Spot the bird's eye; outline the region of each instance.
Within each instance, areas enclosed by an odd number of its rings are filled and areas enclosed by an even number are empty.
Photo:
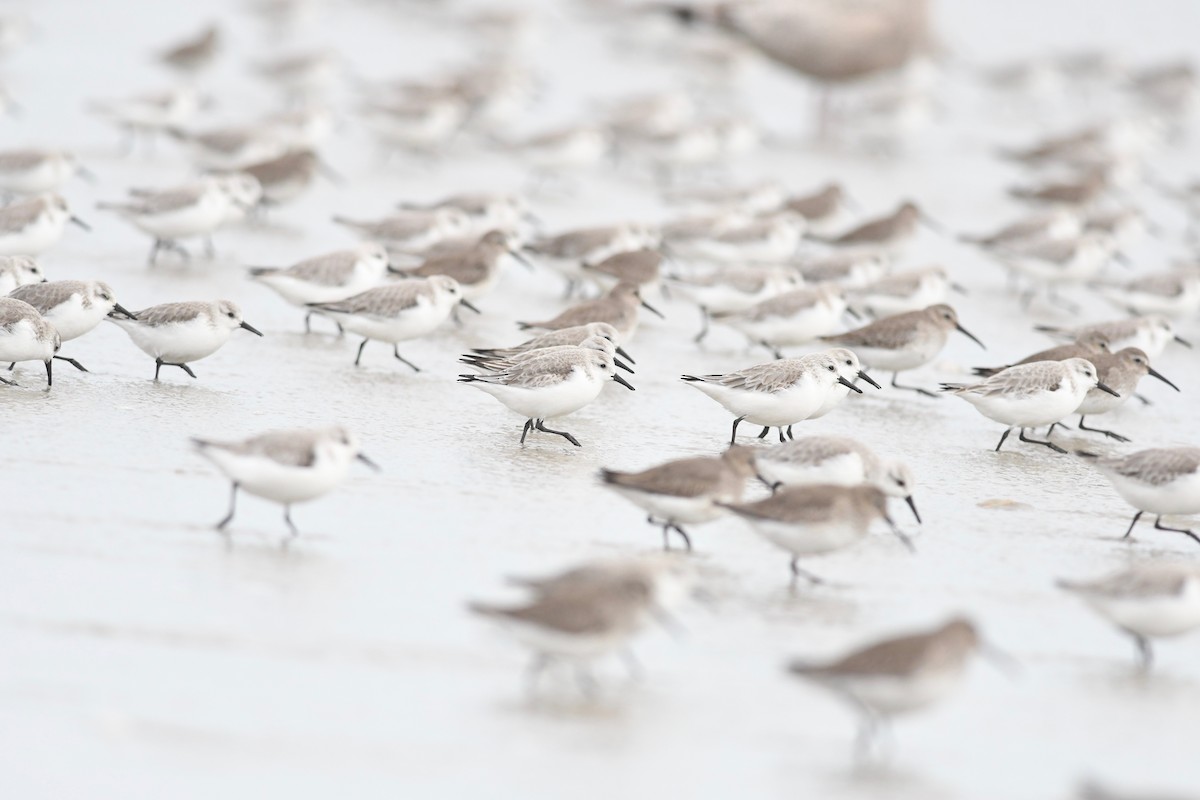
[[[836,371],[834,366],[831,365],[827,367],[828,371]]]
[[[235,319],[235,314],[232,312],[227,312],[227,317],[231,319]]]
[[[901,479],[897,479],[897,483],[898,487],[902,488],[906,488],[906,483],[905,481]]]

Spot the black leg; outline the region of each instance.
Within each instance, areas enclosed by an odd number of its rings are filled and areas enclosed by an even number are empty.
[[[794,440],[793,430],[793,426],[789,425],[787,428],[787,438],[790,440]]]
[[[764,426],[761,432],[757,438],[759,439],[763,439],[769,434],[770,428]]]
[[[792,577],[791,584],[794,588],[796,580],[801,577],[805,578],[810,584],[817,585],[821,585],[825,583],[823,579],[811,573],[804,570],[799,567],[799,557],[793,557],[790,563],[790,570]]]
[[[759,343],[770,352],[776,360],[781,360],[785,357],[780,349],[763,340]]]
[[[890,385],[894,388],[902,390],[913,391],[928,397],[937,398],[938,395],[925,389],[916,387],[901,385],[897,383],[898,373],[893,373],[893,378]]]
[[[240,485],[236,482],[232,484],[229,512],[216,526],[217,530],[222,531],[232,520],[235,513],[237,493]]]
[[[420,372],[420,368],[415,365],[402,357],[398,351],[398,345],[394,345],[394,354],[395,358],[408,366],[415,372]]]
[[[686,549],[688,552],[692,552],[693,548],[690,538],[686,532],[677,524],[671,524],[669,527],[681,536],[685,543]]]
[[[58,360],[62,360],[69,363],[77,369],[84,372],[90,372],[82,364],[75,359],[56,355],[52,357]]]
[[[205,237],[205,257],[211,260],[216,258],[216,252],[214,242],[211,234]]]
[[[733,422],[732,429],[730,445],[736,444],[736,433],[738,426],[745,418],[744,416],[736,418]]]
[[[180,368],[194,380],[197,376],[188,365],[183,363],[179,363],[163,362],[169,366],[175,366]]]
[[[1085,416],[1081,415],[1079,423],[1079,430],[1100,433],[1107,437],[1120,442],[1130,442],[1131,440],[1113,431],[1088,427],[1084,424]]]
[[[784,443],[786,441],[785,436],[785,430],[781,425],[778,429],[779,439],[780,443]]]
[[[537,430],[561,436],[577,447],[581,447],[582,446],[576,438],[568,432],[555,430],[547,428],[544,424],[544,420],[537,420],[535,426]]]
[[[161,358],[157,358],[155,364],[156,362],[156,368],[154,378],[155,382],[159,380],[159,375],[161,367],[164,363]]]
[[[1158,530],[1183,533],[1200,544],[1200,538],[1194,532],[1189,529],[1173,528],[1161,525],[1161,515],[1156,518],[1154,527]]]
[[[53,359],[49,359],[44,362],[47,378],[47,390],[51,387],[53,382],[52,369]]]
[[[156,265],[158,254],[163,244],[161,239],[155,238],[147,261],[148,265],[152,266]]]
[[[305,334],[311,333],[311,319],[315,313],[313,311],[309,311],[305,317]]]
[[[1020,431],[1019,436],[1020,441],[1045,446],[1061,454],[1067,454],[1066,450],[1047,440],[1038,440],[1028,438],[1025,434],[1026,429],[1022,428]]]
[[[1125,534],[1121,539],[1129,539],[1133,531],[1134,527],[1144,512],[1140,510],[1135,513],[1135,514]]]
[[[356,357],[354,364],[356,367],[359,366],[362,354],[365,347],[369,340],[370,339],[364,339],[359,348]]]
[[[994,451],[995,452],[999,452],[1003,444],[1011,432],[1012,428],[1008,428],[1002,435]]]
[[[19,385],[15,381],[1,377],[0,378],[0,383],[10,386],[15,386]]]
[[[670,549],[669,532],[672,526],[667,522],[662,523],[663,547],[664,551],[669,551]],[[648,517],[648,521],[654,522],[653,521],[652,517]]]
[[[1140,668],[1144,671],[1148,671],[1151,667],[1153,663],[1153,651],[1149,640],[1142,635],[1133,634],[1138,649]]]
[[[527,434],[534,428],[534,422],[533,418],[526,421],[524,426],[520,441],[520,444],[524,445]]]
[[[285,550],[294,539],[298,537],[299,533],[290,516],[290,505],[284,505],[284,519],[289,529],[289,535],[282,541],[282,546]]]
[[[1147,398],[1141,394],[1135,393],[1134,397],[1140,401],[1144,406],[1148,406],[1152,405],[1151,401]]]

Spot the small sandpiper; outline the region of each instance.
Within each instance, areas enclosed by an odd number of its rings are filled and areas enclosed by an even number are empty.
[[[960,324],[956,312],[952,307],[943,304],[931,306],[922,310],[882,318],[863,327],[841,334],[821,337],[823,341],[852,349],[868,368],[876,368],[893,372],[891,387],[913,391],[931,397],[938,397],[935,393],[921,388],[898,385],[899,372],[920,367],[932,361],[945,346],[950,331],[958,331],[983,348],[983,344]]]
[[[1162,517],[1166,515],[1187,515],[1200,514],[1200,447],[1175,447],[1143,450],[1125,456],[1103,457],[1081,451],[1076,454],[1093,462],[1099,471],[1107,477],[1119,495],[1137,510],[1123,538],[1129,539],[1137,522],[1144,513],[1148,512],[1155,515],[1155,529],[1183,533],[1200,544],[1200,537],[1189,529],[1173,528],[1162,525]]]
[[[59,333],[62,343],[79,337],[93,330],[109,315],[119,315],[132,319],[137,318],[117,302],[113,291],[109,285],[100,281],[80,281],[69,280],[28,284],[17,288],[8,296],[31,304]],[[68,362],[81,371],[89,371],[74,358],[55,355],[54,358]]]
[[[699,457],[676,460],[635,473],[602,470],[600,476],[603,483],[648,513],[647,522],[662,527],[664,549],[669,549],[669,534],[672,530],[680,535],[688,551],[692,550],[692,541],[682,526],[709,522],[723,515],[725,510],[717,503],[739,503],[742,499],[746,482],[755,475],[755,448],[732,444],[722,455],[715,457]]]
[[[52,385],[52,360],[61,345],[59,333],[33,306],[21,300],[0,296],[0,362],[43,361],[47,377],[47,391]],[[0,383],[11,386],[17,385],[15,381],[0,377]]]
[[[231,301],[222,300],[213,302],[199,301],[161,304],[135,312],[127,317],[109,315],[107,319],[124,329],[136,346],[156,361],[154,380],[158,381],[161,366],[178,366],[193,379],[197,377],[188,364],[213,354],[225,344],[234,330],[243,329],[261,337],[260,331],[244,321],[239,307]]]

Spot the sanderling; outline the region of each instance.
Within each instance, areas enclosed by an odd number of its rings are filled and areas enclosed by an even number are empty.
[[[6,295],[18,286],[47,281],[37,260],[30,256],[16,255],[0,255],[0,296]]]
[[[207,177],[197,182],[176,188],[158,191],[137,190],[128,202],[102,203],[97,207],[114,211],[154,239],[147,263],[155,264],[161,249],[174,250],[186,258],[190,257],[177,240],[190,237],[205,237],[209,257],[214,256],[211,234],[229,219],[232,208],[251,208],[257,201],[261,191],[256,179],[251,176],[236,173],[227,175]]]
[[[69,221],[86,230],[91,230],[82,220],[71,214],[65,200],[57,195],[43,195],[14,203],[0,208],[0,255],[15,255],[19,254],[38,255],[53,245],[61,238],[65,225]]]
[[[851,351],[839,348],[824,352],[750,367],[727,374],[701,376],[685,375],[681,378],[720,404],[735,416],[731,434],[731,444],[736,443],[736,430],[743,420],[764,427],[758,438],[764,438],[772,427],[778,427],[780,441],[785,441],[785,429],[790,433],[791,426],[808,418],[822,406],[830,389],[839,384],[862,394],[852,381],[861,378],[879,387],[859,366],[858,359]]]
[[[906,201],[890,214],[870,220],[836,236],[812,236],[818,241],[839,247],[851,247],[856,248],[869,247],[892,253],[900,252],[919,233],[919,226],[925,219],[923,213],[914,202]]]
[[[404,252],[419,253],[442,241],[462,233],[469,224],[466,215],[454,208],[443,208],[430,211],[401,211],[379,220],[369,221],[354,220],[340,216],[333,216],[334,222],[356,231],[364,237],[381,242],[391,248]]]
[[[84,175],[76,158],[72,153],[60,150],[23,149],[0,152],[0,191],[21,195],[50,193],[58,190],[77,173]]]
[[[159,54],[158,59],[167,66],[185,73],[195,73],[210,65],[219,50],[222,36],[218,27],[210,24],[196,34],[165,49]]]
[[[318,172],[323,172],[332,178],[337,179],[315,152],[309,149],[288,150],[279,156],[238,167],[237,173],[246,174],[256,179],[261,188],[260,207],[274,207],[286,204],[297,198],[309,188]]]
[[[1179,636],[1200,626],[1200,569],[1191,564],[1145,563],[1095,580],[1085,581],[1058,580],[1058,586],[1079,596],[1100,615],[1135,639],[1142,667],[1148,670],[1154,660],[1150,639]]]
[[[864,485],[850,487],[820,484],[785,488],[762,500],[744,504],[720,504],[742,518],[757,532],[772,543],[791,554],[790,566],[792,585],[802,576],[813,583],[822,583],[821,579],[801,569],[799,563],[801,557],[824,554],[851,546],[866,536],[870,525],[876,519],[883,519],[909,550],[913,549],[911,541],[893,522],[887,512],[887,495],[877,487]]]
[[[1094,211],[1088,214],[1084,221],[1085,229],[1101,231],[1109,234],[1115,239],[1120,250],[1135,244],[1143,238],[1147,232],[1152,232],[1152,228],[1146,217],[1140,210],[1133,208],[1118,208],[1114,209]]]
[[[198,132],[187,131],[177,127],[165,127],[166,133],[187,147],[196,161],[205,168],[219,170],[235,170],[243,165],[268,160],[282,155],[287,147],[287,143],[276,127],[260,126],[221,128]]]
[[[977,245],[988,250],[1003,250],[1020,247],[1032,241],[1077,238],[1083,231],[1083,222],[1079,213],[1067,208],[1055,208],[1046,211],[1028,215],[1007,224],[991,233],[979,235],[960,235],[959,240]]]
[[[719,313],[711,312],[709,316],[714,320],[740,331],[752,342],[767,348],[777,358],[783,358],[781,347],[809,343],[837,328],[847,310],[847,303],[841,290],[829,283],[811,288],[801,288],[781,293],[739,311]]]
[[[985,417],[1008,426],[994,450],[998,452],[1013,428],[1018,426],[1020,441],[1042,445],[1061,453],[1067,452],[1053,442],[1026,438],[1026,430],[1059,422],[1081,405],[1088,391],[1094,388],[1116,395],[1117,393],[1099,381],[1095,365],[1081,357],[1061,361],[1044,361],[1010,367],[973,385],[942,384],[943,391],[949,391],[969,402]]]
[[[1110,352],[1108,336],[1098,330],[1092,330],[1084,333],[1077,341],[1037,352],[1021,360],[999,367],[979,367],[972,370],[973,374],[980,377],[989,377],[1013,366],[1022,365],[1042,361],[1060,361],[1072,358],[1083,358],[1091,361],[1096,356]]]
[[[1152,274],[1121,283],[1101,286],[1101,291],[1110,302],[1135,314],[1143,315],[1158,314],[1170,317],[1188,319],[1193,318],[1200,309],[1200,269],[1190,267]]]
[[[110,314],[119,314],[131,319],[136,317],[116,301],[113,290],[105,282],[66,280],[62,281],[27,284],[16,289],[8,296],[29,303],[59,332],[61,342],[65,342],[79,337],[93,330]],[[79,361],[55,354],[54,358],[68,362],[81,371],[87,371]]]
[[[680,535],[689,551],[693,544],[682,526],[709,522],[722,516],[724,511],[717,503],[737,503],[741,501],[747,480],[755,475],[755,449],[747,446],[731,445],[722,455],[714,457],[697,457],[672,461],[635,473],[602,470],[600,475],[602,482],[648,513],[647,522],[662,527],[664,549],[669,549],[669,532],[674,531]]]
[[[705,235],[693,237],[688,246],[688,252],[701,259],[726,264],[738,263],[776,264],[787,260],[793,256],[799,246],[806,228],[805,218],[796,213],[785,210],[716,229],[710,229]]]
[[[591,275],[610,285],[614,282],[622,282],[631,283],[643,290],[657,286],[661,277],[661,265],[664,259],[663,255],[656,250],[644,248],[612,255],[595,264],[584,264],[583,268]]]
[[[362,453],[357,437],[343,427],[329,429],[273,431],[235,442],[220,442],[196,438],[192,439],[200,454],[212,461],[232,482],[230,506],[227,514],[215,527],[222,532],[234,517],[238,489],[284,506],[284,519],[289,529],[289,536],[284,545],[300,533],[290,518],[291,505],[315,499],[329,492],[344,480],[351,462],[357,459],[378,471],[378,466]]]
[[[403,267],[391,266],[389,271],[408,277],[429,277],[435,275],[445,275],[453,278],[458,282],[464,299],[472,304],[493,289],[499,280],[502,264],[508,258],[527,264],[526,260],[515,248],[512,235],[500,229],[488,232],[472,245],[458,251],[429,257],[415,267]]]
[[[1051,300],[1057,300],[1055,290],[1059,285],[1081,283],[1089,279],[1114,258],[1119,257],[1116,240],[1112,235],[1101,231],[1086,231],[1077,237],[1039,240],[1008,248],[997,253],[1005,266],[1032,279],[1034,286],[1022,298],[1027,306],[1038,288],[1045,288]]]
[[[1152,368],[1147,355],[1142,351],[1135,348],[1126,348],[1114,353],[1102,353],[1088,358],[1096,367],[1100,380],[1117,392],[1119,397],[1092,388],[1075,412],[1080,414],[1079,430],[1101,433],[1110,438],[1127,443],[1129,439],[1112,431],[1088,427],[1084,424],[1086,416],[1107,413],[1119,407],[1135,394],[1138,383],[1143,376],[1149,374],[1180,392],[1180,388]]]
[[[480,235],[492,230],[513,230],[532,217],[523,199],[516,195],[493,193],[469,193],[446,196],[432,202],[426,203],[405,202],[397,206],[402,210],[434,211],[442,209],[454,209],[465,215],[473,232]]]
[[[847,207],[847,194],[839,183],[831,183],[811,193],[804,195],[791,195],[782,202],[781,207],[805,218],[810,229],[818,231],[825,231],[842,216]]]
[[[52,384],[52,360],[61,345],[59,333],[34,307],[24,301],[7,297],[0,297],[0,362],[44,361],[47,377],[47,390]],[[0,377],[0,384],[17,385],[14,381]]]
[[[1107,171],[1102,169],[1093,169],[1079,179],[1051,182],[1037,186],[1019,187],[1012,188],[1009,193],[1014,197],[1031,202],[1072,207],[1085,207],[1102,197],[1111,187]]]
[[[568,345],[576,345],[593,336],[601,336],[614,342],[614,352],[632,363],[637,363],[617,343],[620,334],[612,325],[602,322],[596,322],[550,331],[536,336],[516,346],[505,348],[473,348],[472,353],[491,359],[501,359],[545,348]]]
[[[568,297],[572,294],[576,285],[588,277],[582,267],[583,263],[597,263],[617,253],[654,246],[651,236],[640,227],[632,224],[618,224],[600,227],[573,229],[551,236],[541,237],[524,245],[524,249],[532,253],[568,280]]]
[[[459,375],[459,382],[470,384],[490,394],[511,410],[526,418],[520,441],[522,445],[531,429],[559,435],[578,447],[582,446],[571,433],[546,428],[544,420],[565,416],[586,406],[598,397],[608,378],[631,390],[635,388],[618,374],[612,357],[593,349],[575,346],[563,346],[540,350],[536,356],[521,360],[497,371],[479,375]]]
[[[668,284],[699,307],[702,319],[702,328],[693,340],[699,343],[705,338],[709,330],[709,322],[712,314],[729,314],[745,310],[760,302],[800,286],[804,282],[793,270],[782,267],[727,267],[706,273],[684,276],[667,275]]]
[[[605,322],[613,326],[619,334],[618,345],[631,339],[638,326],[638,306],[644,307],[662,318],[662,313],[642,299],[638,287],[627,283],[618,283],[604,296],[595,300],[580,303],[565,310],[552,319],[539,322],[518,322],[520,330],[541,329],[552,331],[597,322]]]
[[[1154,529],[1183,533],[1200,543],[1200,537],[1188,529],[1172,528],[1161,525],[1163,515],[1190,515],[1200,513],[1200,447],[1176,447],[1143,450],[1125,456],[1101,457],[1085,452],[1077,452],[1078,455],[1092,461],[1109,480],[1119,495],[1137,510],[1123,538],[1130,538],[1135,525],[1142,515],[1147,512],[1156,515]]]
[[[834,691],[852,702],[862,716],[855,750],[859,759],[868,759],[882,727],[894,716],[926,707],[940,701],[961,682],[970,656],[981,649],[980,637],[974,625],[966,619],[955,618],[931,631],[885,639],[849,654],[831,663],[819,664],[797,659],[788,665],[788,672]]]
[[[262,337],[262,333],[244,321],[239,307],[231,301],[221,300],[212,302],[200,301],[169,303],[150,307],[136,312],[129,318],[110,316],[106,318],[125,330],[135,344],[145,353],[155,359],[156,367],[154,379],[158,380],[162,365],[179,367],[192,378],[197,377],[188,364],[213,354],[225,344],[234,330],[241,328]]]
[[[756,452],[755,464],[758,476],[775,491],[786,486],[799,486],[819,484],[850,486],[866,484],[876,486],[889,496],[905,499],[919,524],[921,519],[913,498],[914,478],[909,468],[903,462],[882,459],[864,444],[847,436],[807,436]]]
[[[1190,348],[1191,344],[1176,334],[1172,323],[1164,317],[1157,315],[1145,316],[1068,328],[1049,326],[1036,326],[1036,330],[1041,331],[1061,339],[1076,340],[1095,332],[1107,338],[1110,350],[1114,351],[1128,347],[1135,347],[1143,351],[1152,359],[1161,355],[1167,344],[1173,341]]]
[[[534,582],[530,587],[536,591],[535,598],[522,605],[504,606],[474,602],[469,607],[471,611],[498,621],[520,641],[536,653],[529,671],[529,690],[533,691],[542,672],[550,665],[564,662],[574,666],[582,689],[590,695],[596,684],[587,669],[590,662],[626,649],[633,636],[643,628],[656,612],[661,613],[659,577],[654,571],[631,563],[586,567],[570,571],[547,581]]]
[[[944,302],[949,288],[961,292],[962,288],[951,281],[945,268],[938,265],[898,272],[878,278],[868,283],[846,290],[847,302],[852,309],[876,316],[883,316],[915,311]]]
[[[365,243],[354,248],[332,252],[304,260],[286,268],[264,267],[249,268],[250,277],[273,290],[289,303],[306,309],[305,330],[309,333],[311,317],[316,311],[309,307],[312,303],[323,303],[344,300],[378,285],[386,274],[389,260],[387,251],[381,244]]]
[[[417,372],[421,369],[398,353],[399,342],[421,337],[433,331],[449,317],[454,307],[461,303],[474,310],[464,298],[457,281],[447,276],[438,275],[433,277],[408,279],[372,288],[338,302],[310,304],[313,309],[334,319],[346,330],[364,337],[357,351],[355,366],[359,366],[364,348],[372,339],[393,344],[394,357]]]
[[[205,101],[198,90],[188,85],[164,91],[139,95],[121,99],[94,103],[93,108],[96,112],[109,118],[127,132],[126,150],[132,150],[139,134],[152,136],[161,131],[184,124],[201,108]]]
[[[539,358],[552,348],[544,347],[507,356],[488,355],[475,352],[465,354],[458,360],[482,372],[499,372],[508,370],[533,359]],[[632,374],[634,369],[617,357],[617,348],[614,338],[606,333],[595,333],[576,343],[557,345],[561,347],[577,347],[594,350],[603,353],[612,359],[615,366]]]
[[[535,170],[547,174],[568,170],[594,166],[606,157],[612,145],[609,136],[604,130],[590,126],[576,126],[552,130],[518,141],[510,143],[511,147],[527,157]]]
[[[802,259],[795,267],[807,283],[833,282],[846,287],[862,287],[880,280],[886,275],[890,260],[887,255],[881,252],[861,251],[849,251],[844,253],[838,252],[813,258]]]
[[[984,348],[983,344],[960,324],[953,308],[945,304],[931,306],[925,309],[882,318],[860,328],[841,334],[820,337],[823,341],[842,346],[853,350],[866,367],[894,372],[891,387],[914,391],[930,397],[938,397],[934,393],[918,387],[902,386],[897,383],[899,372],[923,366],[933,360],[944,347],[950,331],[956,330]]]

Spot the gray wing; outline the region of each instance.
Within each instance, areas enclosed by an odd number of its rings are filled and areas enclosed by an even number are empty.
[[[219,448],[238,455],[264,457],[285,466],[304,467],[312,466],[315,459],[314,446],[318,437],[317,433],[310,431],[278,431],[260,435],[241,442],[227,443],[201,442],[202,446]]]
[[[1084,595],[1113,598],[1147,598],[1178,595],[1182,592],[1189,580],[1200,578],[1200,574],[1195,569],[1180,565],[1161,564],[1137,567],[1092,581],[1060,581],[1059,585],[1066,589]]]
[[[0,298],[0,331],[8,332],[19,322],[32,316],[38,316],[35,309],[22,301],[8,298]]]
[[[14,231],[23,230],[40,216],[44,210],[44,203],[37,201],[24,201],[0,209],[0,230],[7,231]]]
[[[749,391],[758,391],[768,393],[774,393],[792,386],[811,368],[796,359],[786,359],[770,363],[751,367],[721,376],[706,376],[704,380],[731,388],[743,388]]]
[[[352,273],[355,265],[359,259],[359,254],[354,251],[346,250],[320,256],[302,261],[278,273],[316,284],[328,286],[338,286],[344,284]]]
[[[1063,372],[1059,362],[1037,362],[1029,364],[1019,365],[1005,369],[982,382],[962,389],[959,393],[969,393],[989,396],[1002,394],[1014,396],[1021,396],[1044,391],[1056,391],[1061,384]]]
[[[209,311],[210,304],[202,301],[193,301],[157,305],[134,313],[138,324],[150,327],[156,327],[187,322]]]
[[[1195,473],[1200,469],[1200,448],[1183,447],[1143,450],[1120,459],[1107,459],[1100,463],[1118,474],[1153,485],[1161,485],[1169,483],[1183,476]]]
[[[427,296],[430,291],[425,279],[403,280],[389,285],[368,290],[343,301],[319,305],[318,307],[330,311],[371,316],[389,317],[416,306],[422,297]]]
[[[512,363],[508,368],[496,373],[478,377],[484,382],[534,389],[557,385],[568,379],[580,363],[580,359],[588,354],[569,354],[555,353],[537,356]]]
[[[814,486],[785,489],[757,502],[733,506],[732,510],[744,516],[798,523],[821,523],[830,519],[834,504],[841,487],[823,486]]]
[[[783,446],[764,450],[759,458],[783,462],[820,464],[827,460],[849,453],[857,453],[866,460],[871,453],[868,449],[855,440],[843,437],[831,436],[813,436],[795,440]]]
[[[56,281],[28,284],[15,289],[7,296],[26,302],[43,314],[66,301],[73,295],[78,293],[86,296],[86,284],[80,281]]]
[[[924,311],[918,311],[899,315],[879,320],[857,329],[841,334],[821,338],[825,341],[842,344],[848,347],[871,347],[889,349],[899,349],[915,339],[919,338],[923,331],[921,325],[910,324],[913,317],[924,317]]]
[[[197,186],[143,194],[138,195],[139,202],[126,207],[136,213],[149,214],[165,213],[185,208],[196,203],[205,191],[202,187]]]
[[[20,150],[14,151],[0,152],[0,172],[10,172],[28,169],[35,167],[47,158],[47,153],[35,150]]]

